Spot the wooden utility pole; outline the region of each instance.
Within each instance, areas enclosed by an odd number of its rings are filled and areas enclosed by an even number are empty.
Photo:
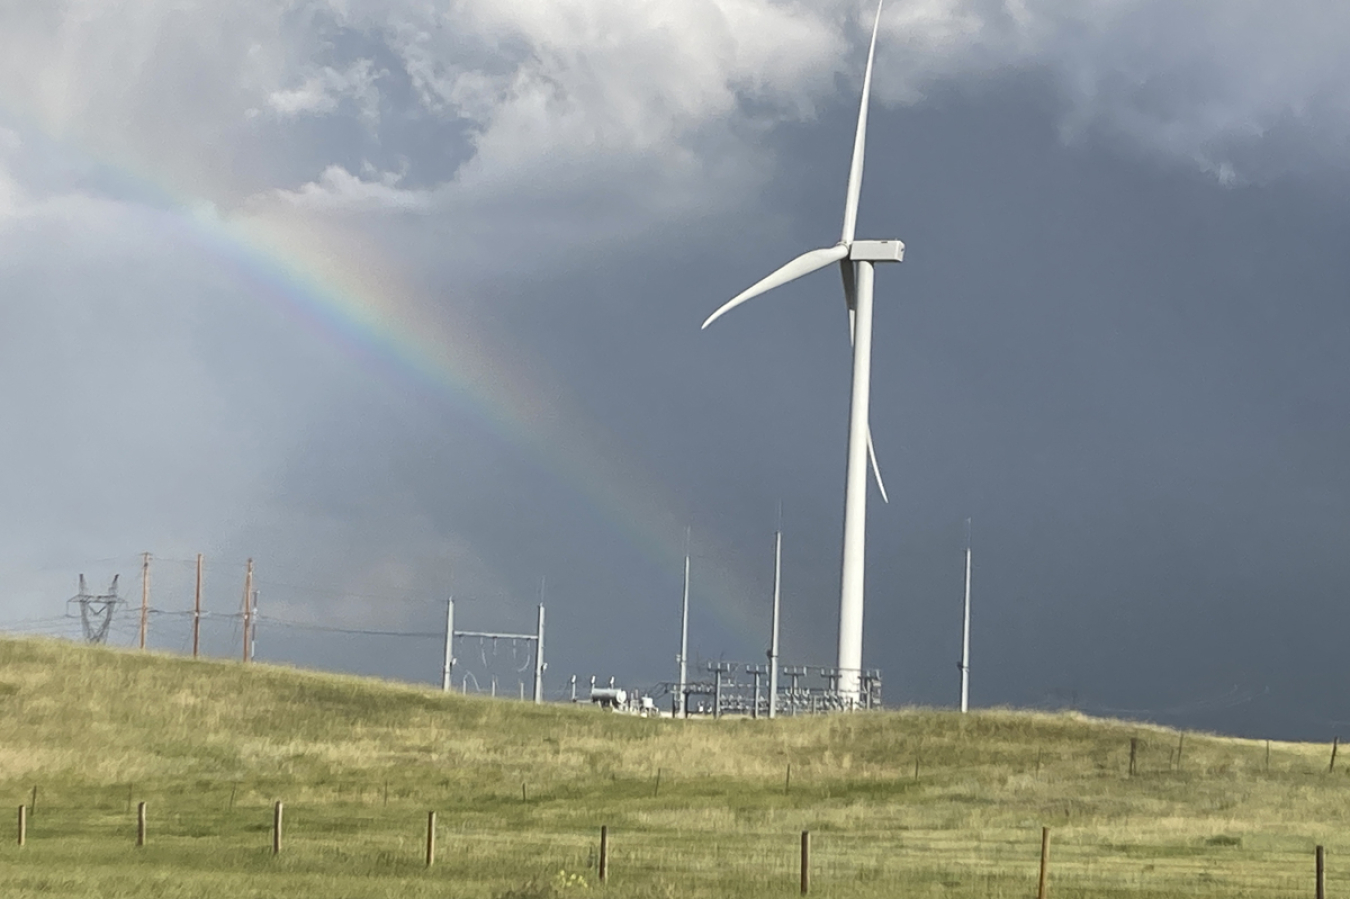
[[[149,602],[150,578],[150,562],[151,556],[149,552],[144,552],[142,556],[142,591],[139,630],[139,647],[142,651],[146,648]]]
[[[192,649],[193,658],[199,657],[201,606],[203,579],[203,555],[199,553],[196,559],[196,576],[194,598]]]
[[[250,649],[251,608],[253,588],[253,561],[250,557],[247,561],[246,579],[243,600],[243,644],[242,657],[245,664],[251,660]]]

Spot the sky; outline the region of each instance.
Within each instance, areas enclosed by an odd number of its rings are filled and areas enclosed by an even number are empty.
[[[80,636],[68,604],[82,572],[96,588],[121,575],[112,643],[135,643],[143,552],[150,552],[150,647],[187,651],[196,554],[205,556],[203,650],[238,657],[245,560],[254,559],[261,617],[256,654],[266,661],[439,683],[446,597],[462,629],[532,634],[541,595],[547,610],[547,694],[561,697],[572,674],[645,687],[674,679],[686,528],[691,555],[691,659],[761,662],[768,640],[774,530],[782,506],[784,662],[834,663],[850,355],[838,279],[822,271],[698,328],[721,303],[798,253],[836,241],[873,6],[853,0],[422,0],[0,2],[0,631]],[[955,705],[967,518],[973,546],[971,704],[1082,710],[1255,736],[1327,740],[1350,726],[1338,651],[1350,629],[1350,395],[1350,59],[1342,51],[1350,7],[1328,0],[892,0],[882,14],[858,237],[903,239],[906,262],[878,269],[871,422],[891,501],[869,496],[864,664],[881,669],[887,705]],[[530,676],[523,642],[460,640],[455,682],[511,694]]]

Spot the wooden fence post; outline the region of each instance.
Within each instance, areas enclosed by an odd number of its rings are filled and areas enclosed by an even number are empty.
[[[1137,738],[1131,736],[1130,743],[1129,770],[1129,777],[1135,776],[1136,768]]]
[[[1339,737],[1337,735],[1334,739],[1331,753],[1329,769],[1329,773],[1333,773],[1336,759],[1339,741]]]
[[[136,847],[143,847],[146,842],[146,801],[140,801],[137,806],[137,828]]]
[[[429,811],[427,821],[426,848],[426,865],[429,867],[433,865],[435,857],[435,845],[436,815],[436,811]]]
[[[800,891],[803,896],[809,892],[810,882],[810,832],[804,829],[801,834],[800,861]]]
[[[21,847],[25,845],[26,841],[27,817],[27,807],[23,804],[18,805],[17,832],[17,844]]]
[[[1325,899],[1325,855],[1323,846],[1319,845],[1316,848],[1316,884],[1315,895],[1316,899]]]
[[[600,838],[600,846],[598,875],[600,882],[606,882],[608,874],[608,843],[607,826],[602,824]]]
[[[1037,899],[1047,899],[1047,883],[1049,860],[1050,832],[1049,827],[1042,827],[1042,836],[1040,864]]]
[[[277,800],[274,806],[274,814],[272,840],[272,854],[277,855],[281,852],[283,817],[283,801]]]

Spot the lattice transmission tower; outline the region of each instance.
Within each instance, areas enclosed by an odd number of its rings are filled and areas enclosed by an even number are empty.
[[[114,575],[107,593],[94,595],[88,591],[84,574],[79,574],[79,593],[67,601],[68,610],[72,604],[78,606],[85,639],[90,643],[99,644],[106,642],[116,607],[125,601],[118,596],[118,584],[120,575]]]

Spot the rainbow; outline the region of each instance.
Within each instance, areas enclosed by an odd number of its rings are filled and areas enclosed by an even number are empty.
[[[486,344],[476,327],[448,304],[434,304],[388,260],[310,216],[286,212],[284,202],[222,216],[208,204],[126,166],[80,154],[145,203],[168,209],[188,225],[195,240],[251,287],[251,293],[270,298],[389,377],[451,405],[485,425],[494,436],[522,450],[544,470],[579,497],[625,542],[657,569],[677,576],[682,566],[684,528],[658,481],[614,454],[600,427],[577,404],[552,385],[556,381],[528,374],[539,363]],[[756,592],[731,566],[713,558],[705,570],[696,572],[696,590],[705,614],[749,646],[765,637],[763,616],[749,614]],[[37,136],[69,153],[77,149],[29,121],[19,131],[25,138]],[[678,593],[672,593],[668,607],[673,635]],[[649,595],[642,598],[652,612],[659,600]]]

